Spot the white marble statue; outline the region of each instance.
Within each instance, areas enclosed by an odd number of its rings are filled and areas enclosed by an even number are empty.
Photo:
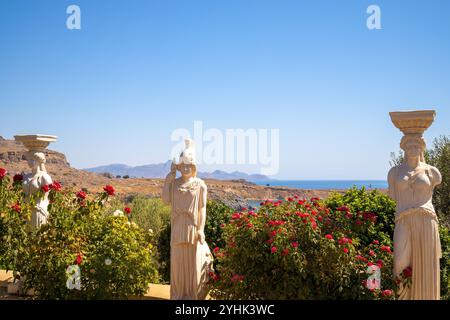
[[[206,220],[207,187],[203,180],[196,177],[196,171],[194,140],[185,139],[186,147],[182,153],[178,164],[172,162],[171,170],[166,178],[162,194],[163,201],[171,205],[171,242],[170,271],[170,295],[172,300],[204,300],[207,295],[206,284],[212,265],[212,255],[205,239],[204,229]],[[181,173],[181,177],[176,179],[176,169]]]
[[[23,186],[24,191],[27,196],[31,195],[42,189],[43,186],[52,184],[53,183],[52,179],[46,170],[45,165],[46,161],[45,154],[41,152],[29,152],[27,156],[28,164],[32,170],[32,174],[28,174],[24,177]],[[47,209],[49,204],[48,193],[50,192],[45,192],[43,197],[36,200],[36,205],[32,212],[31,223],[32,227],[38,228],[42,225],[47,223],[48,213]]]
[[[26,156],[28,164],[32,171],[32,173],[28,174],[24,177],[23,186],[24,192],[27,197],[42,189],[44,186],[52,184],[52,180],[45,167],[46,159],[44,151],[51,142],[56,142],[57,136],[36,134],[38,135],[16,135],[14,140],[21,142],[28,150]],[[36,200],[36,205],[32,213],[31,224],[33,227],[38,228],[47,222],[48,216],[48,209],[49,201],[48,196],[49,192],[44,192],[44,196]]]
[[[432,203],[433,189],[442,182],[442,178],[438,169],[426,164],[424,160],[425,141],[421,135],[431,123],[434,118],[434,111],[420,111],[418,112],[401,112],[391,113],[391,117],[395,125],[406,134],[401,141],[400,147],[404,152],[404,162],[391,169],[388,175],[389,189],[389,194],[397,203],[395,219],[394,244],[394,276],[400,276],[407,267],[412,268],[411,286],[400,286],[398,294],[401,300],[440,300],[440,271],[439,260],[441,256],[441,248],[438,227],[438,219]]]

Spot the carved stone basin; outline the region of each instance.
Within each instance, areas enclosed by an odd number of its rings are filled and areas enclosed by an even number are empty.
[[[53,142],[57,141],[57,136],[49,135],[35,134],[37,135],[18,135],[14,136],[15,140],[21,142],[28,150],[41,151],[47,148],[50,143]]]
[[[417,111],[410,111],[390,112],[390,116],[393,124],[405,134],[423,134],[425,130],[427,130],[433,122],[436,114],[435,110],[421,110]]]

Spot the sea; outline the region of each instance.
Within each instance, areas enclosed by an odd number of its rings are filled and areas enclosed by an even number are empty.
[[[387,189],[388,185],[387,181],[383,180],[271,180],[259,181],[257,180],[252,182],[258,185],[267,186],[279,186],[302,189],[317,190],[338,190],[349,189],[355,186],[358,188],[364,187],[367,189]]]

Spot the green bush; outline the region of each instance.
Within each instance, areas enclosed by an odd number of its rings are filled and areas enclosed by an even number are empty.
[[[216,273],[212,275],[210,296],[221,299],[392,299],[395,295],[395,284],[392,278],[392,258],[390,237],[384,239],[372,238],[370,244],[363,245],[359,236],[368,232],[375,225],[373,215],[361,215],[359,220],[345,217],[351,211],[342,208],[330,209],[317,199],[306,200],[290,199],[286,201],[266,202],[256,211],[233,213],[231,220],[224,228],[224,239],[226,244],[215,251],[216,265]],[[370,290],[366,287],[368,275],[366,271],[370,265],[378,265],[381,271],[381,289]]]
[[[450,229],[443,225],[440,225],[439,229],[440,235],[441,244],[442,252],[442,257],[440,261],[441,275],[441,299],[450,300]]]
[[[377,190],[367,191],[364,187],[360,189],[354,187],[346,192],[345,194],[334,193],[329,196],[325,203],[330,209],[335,210],[346,207],[353,213],[350,220],[355,221],[360,220],[363,215],[369,213],[374,213],[376,216],[376,222],[367,229],[361,229],[362,232],[358,232],[359,228],[355,228],[353,231],[357,233],[363,245],[367,245],[371,243],[372,239],[377,238],[385,242],[393,240],[394,223],[396,207],[395,201],[394,201],[387,195]],[[342,214],[348,214],[343,209]]]
[[[234,210],[227,206],[222,202],[217,200],[209,200],[207,203],[207,217],[205,227],[205,238],[212,251],[216,247],[221,247],[225,245],[223,237],[223,229],[226,223],[228,223],[232,214]]]
[[[22,202],[23,196],[19,187],[9,186],[8,181],[4,178],[0,186],[2,220],[0,224],[3,241],[0,247],[4,264],[14,271],[16,276],[20,275],[25,289],[33,288],[38,298],[51,299],[122,299],[134,295],[141,295],[147,292],[149,283],[159,281],[152,235],[138,227],[126,214],[116,214],[108,204],[109,197],[106,192],[86,199],[84,194],[76,195],[72,192],[53,189],[50,193],[49,217],[48,223],[35,230],[31,230],[28,223],[33,203],[29,204]],[[70,288],[67,283],[70,278],[66,271],[70,265],[80,269],[81,283],[80,288]],[[20,205],[20,210],[11,209],[12,204]]]

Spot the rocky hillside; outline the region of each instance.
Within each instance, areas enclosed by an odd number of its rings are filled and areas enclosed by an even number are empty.
[[[64,154],[50,150],[46,151],[47,159],[47,169],[54,181],[58,181],[65,187],[77,190],[84,188],[91,192],[100,192],[104,186],[108,184],[113,185],[116,189],[118,194],[122,196],[141,194],[151,197],[160,197],[164,179],[140,179],[136,178],[128,179],[119,179],[106,177],[100,174],[79,170],[71,167]],[[252,183],[240,180],[222,180],[206,179],[208,190],[208,197],[211,199],[219,199],[234,207],[243,206],[250,200],[272,199],[283,198],[290,196],[297,195],[301,197],[312,197],[317,196],[322,198],[327,197],[330,191],[324,190],[310,190],[294,189],[282,187],[271,187],[259,186]],[[5,168],[10,176],[19,173],[26,173],[30,171],[25,156],[26,150],[21,143],[16,142],[12,140],[6,140],[0,137],[0,167]]]

